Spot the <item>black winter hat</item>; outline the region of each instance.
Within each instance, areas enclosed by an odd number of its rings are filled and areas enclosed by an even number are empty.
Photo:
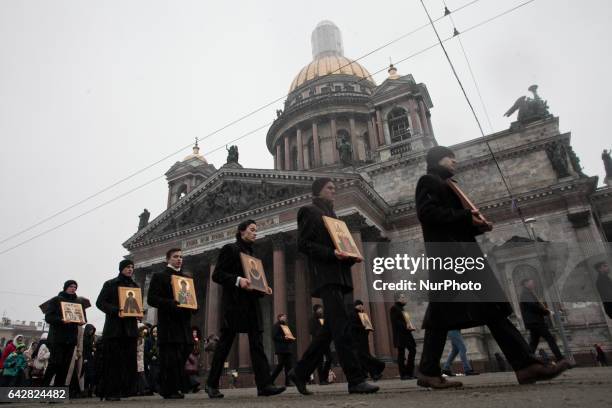
[[[324,178],[319,178],[315,180],[312,184],[312,193],[314,196],[318,196],[325,185],[332,180],[331,178],[323,177]]]
[[[357,300],[354,301],[354,306],[364,305],[362,304],[364,304],[362,300],[357,299]]]
[[[455,157],[454,152],[450,148],[443,146],[435,146],[428,151],[426,157],[426,162],[428,167],[432,167],[438,165],[439,161],[445,157]]]
[[[77,286],[78,289],[78,285],[77,282],[74,280],[68,280],[64,283],[63,288],[64,292],[69,286],[73,284]]]
[[[125,268],[130,265],[134,266],[134,262],[133,261],[128,259],[123,259],[119,264],[119,272],[120,272]]]

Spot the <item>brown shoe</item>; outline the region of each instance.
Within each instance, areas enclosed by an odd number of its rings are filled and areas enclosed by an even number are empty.
[[[439,389],[443,389],[461,387],[464,385],[458,381],[450,381],[441,376],[425,376],[421,374],[418,376],[417,385],[428,388]]]
[[[515,372],[519,384],[532,384],[538,381],[544,381],[552,379],[556,377],[569,368],[570,368],[570,364],[566,360],[562,360],[553,365],[545,365],[536,363]]]

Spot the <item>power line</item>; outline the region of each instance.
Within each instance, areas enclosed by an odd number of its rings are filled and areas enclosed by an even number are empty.
[[[125,192],[106,201],[59,224],[43,231],[0,252],[0,256],[27,243],[60,228],[97,210],[110,204],[115,201],[143,188],[164,177],[164,175],[161,175],[150,180],[145,183]],[[227,143],[232,143],[248,136],[266,127],[270,126],[273,122],[269,122],[236,138]],[[213,153],[225,147],[226,143],[220,146],[206,153],[208,154]]]
[[[48,216],[26,228],[0,240],[0,244],[4,243],[25,233],[57,217],[82,204],[110,190],[115,187],[174,156],[193,145],[190,143],[176,151],[163,157],[155,162],[140,169],[96,192],[72,204],[67,207]],[[291,93],[287,93],[280,97],[275,99],[213,131],[200,138],[195,138],[198,142],[213,136],[255,114],[288,97]],[[410,36],[427,27],[430,24],[424,24],[411,31],[396,38],[370,51],[347,64],[341,66],[335,70],[320,77],[324,78],[339,72],[344,68],[373,54],[401,40]],[[456,12],[460,11],[480,1],[481,0],[473,0],[453,10]],[[443,15],[435,20],[435,22],[447,17]]]
[[[27,243],[78,219],[95,211],[148,185],[160,179],[165,176],[162,175],[117,196],[60,224],[46,230],[34,236],[0,252],[0,256]],[[400,64],[452,39],[453,35],[443,40],[438,37],[439,41],[412,54],[396,62],[396,64]],[[249,136],[259,130],[272,124],[272,121],[262,126],[224,144],[206,153],[209,154],[219,150],[228,144]],[[470,31],[507,14],[521,5],[512,9],[492,17],[480,23],[474,25],[465,30],[463,34]],[[502,177],[505,184],[505,179],[497,161],[487,141],[485,141]],[[361,79],[358,82],[365,80],[370,77],[387,69],[387,66],[375,72],[369,76]],[[505,185],[508,190],[513,201],[514,199],[507,184]],[[528,0],[524,5],[536,0]],[[483,137],[482,128],[480,128]],[[472,112],[475,114],[472,108]]]
[[[445,15],[448,15],[453,27],[455,33],[454,37],[456,37],[461,49],[463,54],[470,74],[476,90],[484,113],[488,123],[490,132],[494,131],[489,115],[487,108],[481,93],[480,88],[477,81],[470,62],[466,51],[463,45],[460,34],[457,30],[455,22],[452,15],[448,8],[445,0],[441,0],[445,6]]]

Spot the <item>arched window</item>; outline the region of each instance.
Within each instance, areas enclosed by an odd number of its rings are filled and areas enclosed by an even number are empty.
[[[177,200],[179,200],[183,198],[183,197],[187,195],[187,186],[186,184],[182,184],[177,190]]]
[[[341,142],[343,138],[350,144],[351,143],[351,139],[348,131],[344,129],[339,129],[337,132],[336,142],[336,146],[338,146]]]
[[[396,107],[387,115],[389,129],[392,143],[398,142],[406,139],[411,137],[409,126],[408,116],[406,111],[402,108]]]

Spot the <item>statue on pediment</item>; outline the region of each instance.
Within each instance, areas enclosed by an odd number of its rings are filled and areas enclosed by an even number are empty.
[[[138,230],[139,230],[147,226],[149,221],[150,216],[150,212],[145,208],[143,212],[139,215],[139,221]]]
[[[337,151],[338,150],[341,163],[345,166],[350,166],[353,164],[352,155],[352,148],[344,136],[340,138],[340,143],[337,147]]]
[[[604,163],[605,173],[605,178],[608,179],[612,179],[612,162],[611,151],[607,150],[603,150],[602,155],[602,159]]]
[[[238,149],[237,145],[231,145],[228,150],[227,146],[226,145],[226,149],[228,153],[226,162],[229,163],[238,163],[239,156]]]
[[[517,121],[521,123],[528,123],[537,120],[544,119],[550,116],[549,108],[546,101],[540,98],[537,92],[538,85],[532,85],[527,89],[533,94],[533,98],[522,96],[515,101],[514,105],[503,115],[508,117],[518,110]]]

